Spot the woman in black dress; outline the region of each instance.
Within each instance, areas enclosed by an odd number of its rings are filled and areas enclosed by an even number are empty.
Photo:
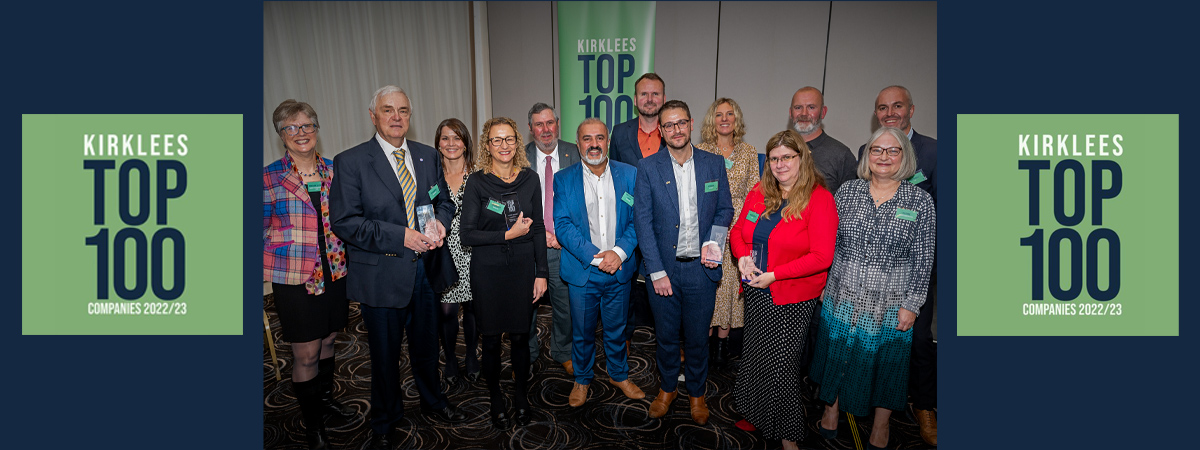
[[[530,356],[528,342],[533,304],[546,291],[548,271],[539,177],[529,167],[523,144],[515,122],[511,118],[499,117],[485,121],[480,137],[478,171],[467,185],[462,202],[461,243],[472,247],[471,270],[471,287],[480,331],[483,336],[483,373],[490,392],[492,424],[499,429],[507,429],[510,425],[505,398],[500,389],[501,333],[509,333],[513,373],[530,373]],[[522,426],[530,422],[526,377],[516,377],[513,421]]]
[[[346,288],[347,262],[343,243],[332,231],[329,219],[329,190],[334,172],[333,162],[316,153],[319,124],[316,112],[309,104],[289,99],[281,103],[273,113],[273,123],[286,150],[284,157],[264,168],[264,280],[271,280],[276,310],[281,324],[283,339],[291,344],[293,357],[292,382],[302,413],[308,447],[312,449],[325,449],[328,442],[323,421],[326,413],[352,417],[356,410],[333,399],[334,343],[337,332],[347,326],[349,310]]]

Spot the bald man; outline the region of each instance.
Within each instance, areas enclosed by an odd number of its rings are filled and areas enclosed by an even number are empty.
[[[829,191],[834,194],[842,183],[857,178],[857,161],[847,146],[823,131],[822,121],[829,109],[823,104],[823,93],[814,87],[807,86],[800,89],[793,95],[789,113],[789,120],[793,128],[801,134],[812,153],[817,170],[824,176]],[[771,149],[764,149],[768,154]]]

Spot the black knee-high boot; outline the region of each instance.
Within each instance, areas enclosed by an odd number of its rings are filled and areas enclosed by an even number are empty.
[[[339,402],[333,397],[333,376],[336,369],[335,361],[334,357],[324,359],[320,359],[318,363],[318,374],[315,380],[319,381],[321,406],[322,410],[327,414],[332,416],[353,417],[355,414],[355,409]]]
[[[489,390],[491,407],[491,417],[493,426],[501,430],[509,428],[511,424],[504,395],[500,388],[501,335],[486,336],[486,334],[483,338],[483,350],[482,355],[483,375]]]
[[[305,436],[309,450],[324,450],[329,448],[324,422],[320,382],[318,378],[302,382],[293,382],[293,388],[297,396],[300,407],[305,428]]]

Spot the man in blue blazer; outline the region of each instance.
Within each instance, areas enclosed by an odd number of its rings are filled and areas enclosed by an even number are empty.
[[[560,271],[563,281],[568,285],[572,322],[572,356],[575,382],[568,402],[573,407],[581,406],[586,400],[595,361],[595,333],[598,318],[603,317],[603,341],[610,383],[622,390],[629,398],[640,399],[646,396],[628,377],[627,351],[625,341],[631,282],[637,270],[637,259],[633,251],[637,244],[633,215],[636,169],[626,164],[608,161],[608,129],[598,118],[587,118],[578,126],[577,143],[582,161],[557,173],[554,186],[554,221],[558,241],[563,249],[560,262]]]
[[[437,264],[437,251],[446,251],[441,242],[455,212],[436,149],[406,139],[411,112],[407,95],[397,86],[385,86],[375,93],[369,105],[370,117],[377,131],[373,138],[337,155],[334,162],[338,169],[330,190],[330,212],[333,231],[347,244],[348,274],[348,297],[361,304],[363,321],[367,329],[372,368],[371,424],[374,434],[369,448],[389,448],[388,434],[404,415],[399,365],[402,339],[406,330],[409,334],[410,364],[423,409],[451,422],[464,420],[465,416],[446,400],[437,375],[438,354],[436,328],[437,300],[430,282],[445,287],[458,280],[452,264]],[[433,205],[438,222],[436,239],[431,239],[416,229],[415,209],[423,205]]]
[[[635,105],[638,111],[638,116],[613,127],[611,135],[611,160],[637,167],[642,157],[662,151],[666,148],[658,124],[658,118],[665,99],[665,80],[655,73],[649,72],[639,77],[635,82]],[[630,305],[625,338],[630,345],[635,323],[635,310],[645,311],[645,299]],[[644,316],[646,312],[638,313]]]
[[[930,445],[937,446],[937,422],[935,412],[937,401],[937,352],[932,333],[932,323],[936,305],[936,258],[934,270],[930,277],[929,296],[923,305],[914,324],[910,360],[910,393],[921,436]],[[913,147],[917,161],[917,173],[907,181],[928,192],[937,206],[937,139],[917,133],[911,126],[911,119],[915,111],[911,93],[904,86],[894,85],[885,88],[877,95],[875,113],[880,126],[897,128],[905,132]],[[865,145],[859,149],[859,159],[864,157]]]
[[[664,417],[675,397],[681,363],[679,351],[681,337],[686,358],[686,382],[693,420],[703,426],[709,415],[705,400],[708,363],[708,333],[714,309],[716,288],[721,276],[718,245],[723,245],[725,237],[712,235],[713,226],[728,227],[733,219],[733,209],[723,157],[696,149],[690,143],[693,122],[686,103],[673,99],[663,106],[659,116],[660,128],[668,149],[645,158],[639,163],[635,193],[635,228],[643,259],[642,272],[649,284],[648,293],[654,316],[657,340],[657,364],[662,378],[659,392],[647,414],[652,418]]]
[[[658,120],[662,105],[665,101],[665,81],[655,73],[651,72],[642,75],[635,82],[635,102],[639,115],[612,128],[611,159],[636,167],[646,152],[652,154],[666,148],[658,127]]]

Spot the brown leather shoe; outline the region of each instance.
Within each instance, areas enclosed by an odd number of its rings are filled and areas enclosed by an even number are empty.
[[[929,410],[924,410],[914,409],[915,415],[920,428],[920,434],[924,441],[930,445],[937,446],[937,421],[935,413]]]
[[[677,392],[668,393],[660,390],[658,394],[650,406],[648,414],[649,418],[660,418],[666,415],[669,409],[671,404],[675,399],[677,395]]]
[[[627,379],[621,382],[617,382],[610,379],[609,382],[620,389],[628,398],[635,399],[643,399],[645,395],[643,391],[631,381]]]
[[[696,423],[700,425],[704,425],[707,423],[709,416],[709,412],[704,396],[698,397],[689,397],[691,416]]]
[[[569,376],[574,376],[573,365],[572,359],[562,363],[562,365]]]
[[[572,407],[578,407],[583,405],[586,401],[589,386],[575,383],[569,398],[569,405]]]

